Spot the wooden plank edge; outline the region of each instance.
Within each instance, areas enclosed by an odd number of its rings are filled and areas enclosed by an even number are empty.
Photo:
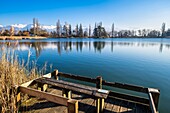
[[[145,98],[139,97],[134,95],[130,95],[121,93],[111,91],[109,94],[109,95],[110,98],[114,98],[127,101],[135,103],[140,104],[147,106],[149,106],[149,100]]]
[[[150,108],[152,112],[153,113],[157,113],[155,105],[153,99],[152,94],[149,92],[148,94],[150,102]]]
[[[56,95],[49,93],[41,91],[26,87],[20,86],[18,87],[21,93],[27,94],[31,96],[35,96],[36,97],[45,99],[51,102],[52,102],[62,105],[67,106],[68,105],[67,102],[69,99],[66,98],[58,95]]]

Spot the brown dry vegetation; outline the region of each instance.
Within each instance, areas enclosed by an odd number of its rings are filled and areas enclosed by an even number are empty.
[[[4,52],[4,53],[1,54],[0,59],[0,112],[5,113],[14,113],[18,112],[16,105],[16,91],[14,87],[17,85],[21,85],[20,84],[30,80],[38,76],[36,73],[36,68],[34,68],[28,73],[25,68],[23,64],[19,64],[17,60],[17,58],[15,58],[12,56],[11,56]],[[21,99],[24,100],[24,98]]]

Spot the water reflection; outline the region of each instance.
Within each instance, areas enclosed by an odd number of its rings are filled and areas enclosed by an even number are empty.
[[[48,49],[56,49],[58,54],[61,55],[62,55],[63,52],[70,52],[74,50],[74,51],[81,52],[84,50],[92,51],[101,53],[106,47],[107,51],[109,47],[111,52],[115,51],[114,50],[115,45],[116,46],[125,47],[158,47],[159,49],[158,51],[161,53],[163,50],[163,48],[167,48],[169,51],[170,47],[170,44],[166,44],[159,42],[161,43],[145,42],[126,42],[108,41],[61,41],[55,40],[57,41],[48,42],[50,41],[39,41],[41,42],[36,41],[30,42],[32,41],[18,42],[20,41],[4,42],[0,42],[0,45],[1,49],[5,47],[10,48],[12,48],[19,51],[29,50],[30,48],[34,50],[36,54],[36,57],[39,57],[41,54],[43,50]]]

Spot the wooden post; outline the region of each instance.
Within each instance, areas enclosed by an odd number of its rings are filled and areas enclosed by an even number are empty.
[[[37,88],[39,91],[43,91],[42,84],[40,83],[37,84]]]
[[[104,99],[102,98],[97,98],[96,103],[96,105],[97,113],[102,113],[104,108]],[[101,89],[102,89],[102,77],[100,76],[99,75],[96,79],[96,88]]]
[[[97,98],[96,101],[96,109],[97,113],[102,113],[104,109],[104,99],[102,98]]]
[[[157,112],[158,110],[158,105],[159,101],[160,91],[156,89],[150,88],[148,88],[149,93],[151,93],[153,98],[153,99],[155,106]]]
[[[102,77],[100,76],[99,75],[96,79],[96,88],[101,89],[102,89]]]
[[[38,83],[37,86],[39,88],[36,88],[40,91],[45,91],[46,93],[48,86],[48,84],[46,84]]]
[[[59,70],[54,70],[56,71],[52,72],[52,77],[53,77],[57,80],[59,80],[58,71]]]
[[[62,93],[63,97],[68,97],[66,98],[70,99],[72,98],[72,94],[70,90],[62,89]]]
[[[97,98],[96,101],[96,113],[100,113],[100,98]]]
[[[48,84],[44,84],[43,87],[43,91],[45,91],[46,93],[48,86]]]
[[[71,100],[66,101],[68,102],[68,113],[78,113],[78,101],[76,100],[71,99]]]

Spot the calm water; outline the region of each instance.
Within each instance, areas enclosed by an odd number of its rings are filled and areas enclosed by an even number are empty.
[[[58,69],[59,71],[87,76],[91,77],[95,77],[101,74],[105,80],[140,85],[148,87],[160,88],[161,92],[159,107],[159,111],[162,113],[166,113],[170,112],[170,77],[170,39],[74,39],[54,39],[50,38],[52,39],[36,40],[9,41],[0,41],[0,47],[8,46],[10,41],[10,47],[16,50],[16,54],[18,54],[20,59],[25,59],[26,62],[28,58],[28,53],[30,53],[30,59],[36,61],[38,66],[41,67],[46,63],[47,65],[47,71]],[[52,64],[52,69],[50,68]]]

